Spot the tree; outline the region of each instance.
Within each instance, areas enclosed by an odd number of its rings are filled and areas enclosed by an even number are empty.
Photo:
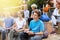
[[[44,3],[44,0],[30,0],[27,4],[29,5],[29,9],[30,7],[33,3],[37,4],[38,8],[42,8]]]

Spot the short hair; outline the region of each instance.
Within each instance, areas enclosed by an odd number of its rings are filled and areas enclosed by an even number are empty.
[[[34,12],[35,13],[39,16],[37,17],[40,17],[41,13],[37,8]]]
[[[36,4],[32,4],[31,7],[37,8],[37,5]]]

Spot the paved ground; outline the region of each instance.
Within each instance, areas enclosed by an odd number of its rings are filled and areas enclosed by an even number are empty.
[[[42,39],[45,40],[60,40],[60,35],[54,34],[50,35],[47,39]]]

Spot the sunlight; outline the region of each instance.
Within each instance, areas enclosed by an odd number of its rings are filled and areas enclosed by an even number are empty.
[[[12,12],[13,13],[18,11],[20,7],[21,3],[22,5],[22,0],[0,0],[0,16],[4,14],[5,15],[7,15],[7,12]]]

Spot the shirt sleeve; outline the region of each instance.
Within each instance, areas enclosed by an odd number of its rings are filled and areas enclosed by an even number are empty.
[[[43,32],[45,28],[44,29],[44,24],[41,20],[40,27],[40,32]]]

